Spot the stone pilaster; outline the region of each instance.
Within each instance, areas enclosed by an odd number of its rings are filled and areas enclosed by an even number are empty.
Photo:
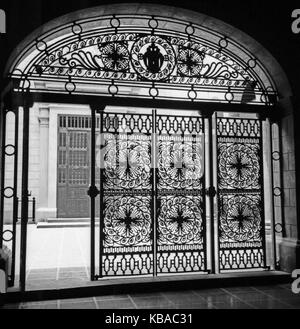
[[[49,173],[48,175],[49,151],[48,147],[49,143],[49,108],[39,108],[39,116],[40,138],[40,175],[39,202],[39,207],[36,214],[37,220],[42,220],[46,219],[52,215],[48,203],[48,181]]]
[[[292,272],[295,268],[300,268],[300,219],[297,215],[298,211],[297,193],[296,192],[299,188],[298,180],[299,173],[296,172],[296,158],[299,151],[294,143],[297,139],[297,124],[295,116],[295,112],[300,108],[299,101],[297,102],[293,99],[284,99],[281,103],[283,110],[283,116],[281,120],[281,129],[282,169],[282,182],[284,199],[283,202],[283,219],[285,235],[280,245],[280,263],[281,269],[288,272]]]

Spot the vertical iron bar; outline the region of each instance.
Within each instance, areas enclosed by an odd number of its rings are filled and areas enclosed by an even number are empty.
[[[104,195],[103,184],[104,156],[103,151],[104,153],[103,138],[103,121],[104,109],[101,109],[100,114],[100,204],[99,225],[99,234],[100,238],[99,249],[99,277],[102,278],[103,276],[102,260],[103,256],[103,252],[104,236],[103,232],[104,224],[104,205],[103,201]]]
[[[29,153],[29,106],[25,105],[23,108],[23,144],[22,175],[22,193],[21,216],[21,227],[20,262],[20,288],[21,292],[25,292],[26,288],[26,266],[27,244],[27,235],[28,213],[28,185]]]
[[[209,195],[209,203],[211,222],[211,273],[214,274],[216,273],[216,266],[215,261],[216,263],[215,254],[215,230],[214,209],[214,197],[211,195]],[[213,170],[214,166],[214,160],[217,161],[217,159],[214,159],[213,154],[214,149],[213,146],[212,121],[212,117],[213,113],[210,113],[208,119],[209,137],[208,135],[209,141],[209,165],[210,169],[209,176],[210,187],[214,186],[214,174]]]
[[[15,114],[15,135],[14,148],[15,146],[14,153],[14,186],[13,207],[13,230],[12,251],[12,260],[11,281],[11,285],[14,286],[15,276],[16,243],[16,226],[18,219],[18,150],[19,128],[19,109],[17,106],[14,110]]]
[[[270,180],[270,191],[272,194],[270,199],[272,212],[271,210],[271,225],[272,243],[274,262],[274,269],[276,269],[277,253],[276,246],[276,242],[275,221],[275,217],[274,190],[274,180],[273,155],[273,151],[272,130],[272,125],[270,119],[267,119],[268,127],[269,138],[270,150],[270,173],[271,171]]]
[[[33,197],[32,204],[32,220],[34,224],[35,222],[35,215],[36,203],[36,199],[37,198]]]
[[[206,189],[209,188],[209,173],[211,169],[209,161],[209,135],[209,125],[207,115],[203,116],[204,127],[203,132],[204,144],[204,148],[203,152],[204,156],[204,172],[203,187],[202,194],[203,202],[204,206],[203,211],[205,223],[205,230],[206,242],[205,246],[206,250],[207,265],[206,270],[209,274],[211,271],[211,251],[212,253],[211,246],[211,225],[209,204],[209,200],[206,194]]]
[[[16,214],[17,212],[17,223],[19,220],[19,205],[20,201],[18,196],[17,199],[17,203],[16,207],[17,211]]]
[[[205,119],[201,114],[202,130],[202,134],[203,142],[202,140],[203,149],[202,154],[204,155],[203,158],[203,164],[204,171],[203,169],[202,188],[202,192],[201,190],[202,196],[202,201],[203,217],[204,215],[203,222],[203,237],[204,257],[204,265],[205,269],[203,270],[207,271],[208,269],[208,254],[207,245],[208,241],[207,236],[207,232],[206,201],[205,191],[206,181],[206,172],[207,174],[206,167],[205,159],[206,151],[206,133],[205,135],[206,128]],[[195,142],[197,145],[197,140]]]
[[[153,277],[157,276],[157,231],[158,227],[157,220],[157,210],[158,212],[157,205],[157,188],[156,183],[157,179],[157,156],[156,158],[157,152],[157,137],[156,126],[157,114],[157,110],[153,110],[152,113],[152,167],[153,165],[152,172],[153,175],[152,180],[152,218],[153,224],[152,222],[153,232],[153,246],[152,244],[153,250]]]
[[[95,281],[95,195],[93,192],[90,196],[91,216],[91,243],[90,258],[91,256],[90,262],[91,270],[90,268],[91,281]],[[95,142],[96,130],[96,111],[92,106],[91,108],[91,185],[91,191],[95,191],[96,187],[95,180],[95,163],[96,157],[95,150],[96,140]]]
[[[265,269],[267,267],[266,250],[266,235],[265,228],[266,230],[265,223],[265,217],[264,200],[265,202],[264,193],[264,175],[263,154],[263,127],[262,120],[263,119],[259,118],[260,135],[259,140],[260,151],[259,154],[261,161],[260,167],[261,175],[260,179],[261,191],[260,190],[261,196],[261,218],[263,231],[262,232],[262,245],[264,256],[264,265]]]
[[[0,106],[1,114],[0,112],[1,118],[1,149],[1,162],[0,167],[1,165],[0,182],[0,248],[4,247],[3,246],[3,236],[4,214],[4,199],[5,177],[5,160],[6,156],[5,155],[6,133],[6,111],[5,106],[1,107]]]
[[[281,216],[282,234],[285,238],[286,234],[285,218],[284,205],[284,199],[282,196],[283,186],[283,182],[284,180],[282,166],[283,162],[282,143],[282,127],[281,122],[279,122],[277,123],[278,129],[278,151],[280,156],[279,161],[280,184],[280,188],[281,192],[280,196]]]

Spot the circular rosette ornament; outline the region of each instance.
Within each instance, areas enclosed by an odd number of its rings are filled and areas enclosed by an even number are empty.
[[[202,215],[199,206],[201,203],[200,197],[188,198],[190,197],[174,197],[162,197],[161,201],[160,212],[158,220],[159,226],[159,240],[161,244],[173,244],[178,245],[190,243],[202,243]]]
[[[124,140],[118,142],[118,146],[116,142],[108,144],[104,165],[105,165],[105,188],[122,189],[151,189],[150,177],[151,173],[150,143],[149,141],[130,141]]]
[[[197,145],[190,143],[175,143],[170,141],[168,142],[161,142],[159,146],[159,158],[158,162],[159,172],[158,170],[159,178],[159,187],[167,189],[201,189],[201,179],[203,176],[203,165],[202,167],[203,160],[201,157],[201,151]]]
[[[225,145],[220,147],[219,163],[219,167],[220,185],[224,188],[242,189],[253,188],[259,188],[259,180],[260,166],[257,145],[247,145],[240,143],[236,143],[229,146]]]
[[[179,74],[183,76],[193,77],[197,77],[201,76],[201,71],[203,67],[203,62],[205,55],[201,52],[197,50],[189,48],[184,47],[184,48],[179,49],[178,56],[178,66],[177,64]]]
[[[146,244],[150,242],[151,225],[150,202],[150,197],[125,197],[108,197],[105,201],[105,208],[104,232],[105,238],[104,244],[107,246],[111,246],[115,247],[120,246],[136,246],[140,244]]]
[[[261,235],[261,218],[259,206],[258,207],[259,201],[257,197],[235,196],[228,198],[223,207],[223,212],[221,215],[221,242],[260,242],[262,238]]]
[[[129,53],[126,44],[125,44],[121,42],[111,42],[103,45],[99,45],[99,50],[101,55],[102,61],[106,70],[120,72],[124,72],[128,70],[129,68]]]
[[[150,35],[141,38],[133,45],[131,54],[132,62],[134,68],[139,75],[146,80],[157,81],[165,80],[173,72],[175,65],[175,54],[174,50],[170,44],[166,40],[162,38],[157,36]]]

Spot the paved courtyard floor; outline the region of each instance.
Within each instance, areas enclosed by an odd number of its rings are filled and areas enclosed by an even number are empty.
[[[7,304],[3,308],[38,309],[72,309],[76,308],[101,309],[198,309],[273,309],[300,309],[300,295],[292,294],[291,285],[239,287],[199,290],[195,290],[138,294],[129,294],[105,296],[96,296],[89,298],[71,299],[13,304]],[[90,232],[89,227],[39,229],[34,225],[28,225],[27,268],[27,290],[34,290],[72,286],[92,285],[89,278]],[[17,262],[16,267],[18,273],[19,264]]]
[[[38,302],[29,302],[18,304],[8,304],[3,307],[6,309],[102,309],[300,309],[300,295],[292,294],[290,285],[284,284],[285,285],[243,287],[239,287],[212,289],[190,290],[186,291],[130,294],[92,297],[88,298],[69,299]]]
[[[74,284],[74,281],[79,284],[90,280],[90,271],[89,267],[90,257],[90,231],[89,227],[69,227],[40,229],[34,224],[28,225],[26,266],[27,268],[27,290],[46,289],[50,287],[60,287],[65,285]],[[19,244],[20,226],[17,226],[17,238],[16,277],[16,284],[18,281],[18,275],[20,266],[19,261],[19,256],[20,248]],[[96,236],[99,230],[96,227]],[[95,250],[100,249],[96,246]],[[9,229],[8,225],[5,229]],[[96,261],[98,255],[96,253]],[[12,246],[8,245],[9,249]]]
[[[88,226],[82,227],[38,228],[35,224],[28,224],[27,247],[27,290],[38,290],[52,288],[74,287],[75,286],[90,285],[90,229]],[[99,264],[99,228],[97,225],[95,235],[96,239],[95,246],[95,270],[97,275]],[[18,275],[20,264],[18,264],[20,248],[19,243],[20,227],[18,224],[17,231],[16,283],[18,280]],[[5,229],[11,229],[8,225]]]

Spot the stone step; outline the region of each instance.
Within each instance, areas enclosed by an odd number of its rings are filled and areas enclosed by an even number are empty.
[[[5,302],[10,303],[15,303],[24,301],[24,299],[28,301],[37,301],[55,299],[60,299],[85,297],[104,296],[114,294],[150,293],[157,292],[194,290],[233,287],[243,287],[263,285],[268,286],[291,283],[291,274],[278,271],[258,271],[256,272],[224,273],[225,274],[200,274],[168,275],[157,277],[150,277],[105,278],[98,281],[70,280],[53,280],[47,289],[43,285],[39,287],[37,285],[32,289],[25,292],[20,292],[15,288],[11,288],[5,295]]]
[[[88,222],[81,222],[75,221],[77,222],[60,222],[62,223],[56,222],[41,222],[37,223],[37,227],[38,229],[42,229],[61,228],[75,228],[86,227],[90,227],[90,223]],[[96,222],[96,226],[99,226],[98,222],[97,224]]]
[[[86,222],[90,222],[90,218],[86,217],[88,218],[49,218],[44,222],[53,223],[70,223],[81,222],[79,223]]]

